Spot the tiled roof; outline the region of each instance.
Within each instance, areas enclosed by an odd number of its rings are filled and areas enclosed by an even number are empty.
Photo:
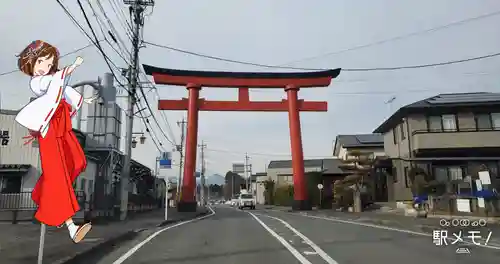
[[[347,173],[338,167],[342,163],[340,159],[332,158],[328,158],[330,159],[320,159],[308,160],[304,160],[305,166],[306,168],[317,167],[321,168],[326,174],[343,174]],[[284,160],[280,161],[271,161],[268,168],[271,169],[287,168],[291,168],[292,166],[291,160],[283,161]]]
[[[335,145],[339,145],[345,147],[376,147],[383,146],[384,141],[383,140],[383,136],[380,134],[356,134],[352,135],[337,135]]]
[[[424,110],[441,110],[454,109],[464,107],[476,107],[480,106],[485,107],[500,107],[500,93],[480,92],[474,93],[459,93],[441,94],[422,100],[412,103],[402,107],[386,120],[377,128],[374,131],[374,133],[385,133],[397,125],[401,120],[403,118],[409,114],[418,112]]]
[[[269,165],[268,166],[269,169],[280,168],[291,168],[292,166],[292,161],[290,160],[279,160],[275,161],[271,161]],[[310,160],[304,160],[304,167],[321,167],[322,165],[322,159],[314,159]]]

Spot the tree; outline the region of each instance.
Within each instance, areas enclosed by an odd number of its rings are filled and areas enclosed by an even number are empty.
[[[270,204],[270,205],[274,204],[274,190],[275,182],[270,178],[263,182],[265,190],[264,189],[265,204]]]
[[[214,197],[222,197],[223,195],[223,185],[211,184],[210,184],[207,189],[207,190],[213,198]]]
[[[231,171],[228,171],[225,176],[224,196],[226,200],[227,200],[231,199],[233,195],[239,193],[241,189],[241,185],[245,183],[245,181],[242,176],[238,174]]]
[[[427,195],[428,193],[428,187],[430,186],[428,182],[427,183],[427,178],[428,178],[426,173],[423,169],[415,167],[411,168],[408,174],[410,181],[411,186],[410,186],[412,193],[414,197],[416,196]]]
[[[343,190],[344,195],[349,195],[352,191],[352,203],[354,212],[361,212],[363,208],[362,196],[368,197],[368,190],[373,184],[369,176],[373,169],[374,160],[372,157],[371,153],[365,153],[358,151],[349,151],[346,159],[342,160],[342,163],[339,167],[352,173],[351,175],[345,177],[341,182],[340,188]]]

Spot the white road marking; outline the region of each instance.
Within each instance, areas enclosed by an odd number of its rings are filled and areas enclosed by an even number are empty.
[[[343,220],[338,218],[328,217],[315,216],[307,214],[295,214],[305,217],[325,220],[335,222],[347,224],[357,225],[367,227],[386,230],[415,235],[421,236],[432,237],[432,234],[420,232],[413,231],[409,230],[390,227],[378,225],[347,220]],[[492,245],[487,245],[481,244],[479,245],[466,241],[461,242],[469,245],[486,248],[500,250],[500,246]],[[447,238],[448,241],[455,241],[451,238]]]
[[[282,237],[280,236],[275,232],[261,220],[255,215],[252,213],[248,212],[261,226],[280,242],[284,247],[290,251],[290,252],[300,263],[305,264],[313,264],[308,260],[304,257],[304,256]]]
[[[317,252],[307,251],[302,252],[306,255],[314,255],[319,254]]]
[[[296,229],[293,227],[287,222],[279,218],[263,214],[258,214],[268,218],[274,219],[280,222],[298,236],[307,244],[312,248],[329,264],[338,264],[338,262],[337,262],[333,259],[324,251],[317,245],[311,240]]]
[[[215,215],[215,211],[210,207],[208,207],[209,209],[212,213],[208,215],[206,215],[189,220],[181,222],[180,222],[171,226],[168,226],[162,229],[157,231],[136,245],[118,259],[117,260],[112,263],[114,264],[120,264],[122,263],[129,258],[138,250],[143,246],[161,233],[169,229],[170,229],[189,223],[209,217]]]

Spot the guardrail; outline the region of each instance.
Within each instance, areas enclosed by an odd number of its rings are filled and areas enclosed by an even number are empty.
[[[5,219],[10,213],[12,223],[15,224],[19,221],[20,214],[25,215],[30,215],[32,216],[22,218],[28,218],[33,219],[33,215],[37,207],[36,203],[32,200],[31,196],[31,192],[22,192],[18,193],[0,193],[0,212],[3,216],[1,220],[7,220]],[[86,209],[86,199],[84,191],[78,191],[75,194],[81,209]]]
[[[37,208],[36,204],[31,197],[31,192],[21,192],[19,193],[0,193],[0,221],[9,221],[15,224],[20,221],[34,221],[34,214]],[[95,217],[101,217],[113,219],[112,214],[119,214],[119,201],[112,195],[108,195],[96,202],[92,194],[88,198],[83,191],[76,191],[75,194],[81,209],[78,213],[85,219],[92,219]],[[129,196],[128,211],[133,214],[149,211],[163,206],[163,199],[157,199],[152,196],[131,194]],[[104,211],[104,215],[100,214]]]

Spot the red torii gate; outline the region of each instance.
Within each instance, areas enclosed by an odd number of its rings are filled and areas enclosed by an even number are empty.
[[[185,165],[183,175],[183,185],[181,189],[181,199],[178,205],[178,211],[195,211],[197,206],[195,198],[196,182],[195,177],[198,129],[198,111],[243,111],[288,112],[291,144],[294,192],[294,202],[292,208],[296,210],[311,210],[311,205],[307,198],[307,191],[304,176],[304,161],[301,134],[300,119],[300,111],[321,112],[327,112],[327,102],[321,101],[306,101],[298,99],[298,92],[300,88],[320,87],[326,87],[330,85],[332,79],[337,77],[340,73],[341,69],[312,72],[288,73],[229,72],[193,71],[160,68],[148,65],[143,65],[146,75],[152,75],[155,83],[167,85],[185,86],[189,92],[189,96],[180,100],[158,100],[158,110],[188,110],[188,117],[186,143]],[[208,101],[198,96],[202,87],[238,88],[239,94],[238,101]],[[250,101],[249,96],[249,88],[284,88],[288,97],[280,102]]]

